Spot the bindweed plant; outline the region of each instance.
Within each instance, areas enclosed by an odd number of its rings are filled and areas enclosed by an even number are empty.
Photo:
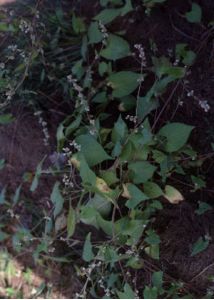
[[[5,198],[5,190],[1,191],[0,204],[4,206],[6,214],[1,220],[2,224],[7,222],[6,218],[11,217],[17,219],[17,226],[12,238],[14,248],[19,251],[34,244],[33,258],[38,262],[41,258],[55,261],[69,263],[78,257],[80,263],[74,263],[77,273],[83,280],[83,288],[75,297],[136,298],[155,298],[167,296],[175,297],[186,294],[182,283],[172,283],[168,289],[164,286],[164,274],[160,271],[154,272],[150,286],[146,283],[138,288],[138,273],[146,266],[146,258],[159,259],[161,240],[153,225],[156,214],[167,204],[176,205],[185,200],[185,196],[180,188],[174,185],[173,178],[181,177],[197,189],[204,188],[205,182],[195,173],[202,163],[197,153],[188,143],[194,126],[178,122],[161,123],[160,119],[166,107],[170,104],[171,95],[163,105],[160,100],[168,88],[182,84],[186,87],[186,76],[197,55],[185,44],[178,44],[170,56],[158,56],[157,51],[148,51],[144,45],[138,43],[133,44],[127,40],[124,28],[116,29],[111,25],[137,11],[133,0],[100,0],[100,11],[90,20],[86,20],[75,13],[58,9],[53,13],[48,11],[40,14],[39,8],[28,8],[33,20],[24,16],[19,20],[13,16],[8,20],[5,12],[1,13],[5,19],[0,30],[6,32],[12,41],[2,53],[0,77],[1,104],[3,108],[13,101],[15,95],[26,100],[33,104],[45,135],[45,142],[48,143],[48,133],[40,112],[41,99],[51,98],[55,93],[60,94],[74,110],[59,125],[56,133],[57,143],[57,151],[52,157],[54,167],[47,169],[43,168],[44,159],[39,163],[33,179],[31,175],[26,174],[25,180],[31,183],[31,193],[39,187],[39,178],[45,174],[57,176],[50,198],[50,209],[38,213],[33,229],[27,229],[13,211],[20,199],[21,186],[17,188],[12,203]],[[56,250],[59,241],[69,249],[65,256],[58,256]],[[141,3],[149,10],[155,5],[166,1],[145,1]],[[9,239],[2,225],[0,235],[1,241]],[[22,41],[19,46],[17,40]]]

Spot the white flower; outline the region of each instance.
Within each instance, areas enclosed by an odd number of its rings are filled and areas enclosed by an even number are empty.
[[[138,50],[139,54],[139,58],[141,59],[141,63],[142,67],[146,67],[147,63],[145,53],[145,51],[142,45],[140,44],[135,44],[134,47],[135,48]]]
[[[206,112],[208,112],[210,109],[210,105],[209,105],[207,100],[199,100],[199,106]]]
[[[0,69],[4,69],[5,67],[5,63],[0,63]]]

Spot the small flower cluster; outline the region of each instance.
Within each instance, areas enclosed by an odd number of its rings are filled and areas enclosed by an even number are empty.
[[[113,290],[107,287],[105,287],[104,276],[100,276],[102,277],[98,280],[99,287],[103,289],[105,294],[105,296],[109,297],[114,295],[115,294]]]
[[[30,23],[23,19],[21,19],[19,26],[20,30],[26,34],[28,33],[32,33],[33,31],[32,25]]]
[[[95,126],[95,120],[94,119],[90,119],[90,126],[89,133],[93,136],[97,134],[97,128]]]
[[[86,112],[90,111],[89,110],[89,107],[87,102],[84,96],[83,92],[83,88],[77,83],[77,79],[73,78],[73,75],[71,74],[67,76],[67,78],[68,82],[72,84],[74,89],[78,94],[77,96],[79,101],[77,101],[75,106],[76,106],[77,109],[79,106],[83,106]]]
[[[92,75],[93,75],[93,71],[91,69],[91,67],[87,69],[89,70],[86,71],[86,74],[88,86],[91,85],[91,84],[93,80]]]
[[[8,209],[7,212],[10,216],[12,218],[14,218],[19,219],[19,215],[15,214],[13,210],[12,209]]]
[[[203,109],[203,111],[207,113],[208,111],[209,113],[210,108],[211,108],[207,100],[202,100],[198,97],[194,95],[194,91],[192,90],[187,93],[187,97],[192,97],[197,101],[199,106]]]
[[[209,105],[207,100],[199,100],[198,105],[199,103],[199,106],[205,111],[203,112],[208,112],[210,109],[210,105]]]
[[[141,59],[141,65],[142,67],[146,67],[147,66],[147,62],[144,48],[143,47],[141,44],[136,44],[135,43],[134,48],[138,50],[139,54],[139,58]]]
[[[102,262],[100,261],[96,262],[92,262],[86,269],[85,267],[81,268],[80,273],[81,276],[86,276],[89,281],[91,280],[91,275],[92,271],[96,269],[96,270],[100,268],[102,264]],[[105,280],[106,282],[105,276],[101,275],[99,280],[97,282],[100,288],[104,290],[105,296],[109,297],[114,295],[115,293],[113,290],[108,287],[106,287],[106,285]],[[87,295],[85,295],[85,291],[80,292],[82,293],[76,293],[76,297],[79,298],[84,298],[82,297]]]
[[[50,137],[47,126],[47,122],[45,121],[44,120],[42,116],[42,111],[37,111],[33,114],[38,117],[38,121],[41,126],[42,126],[42,130],[44,135],[44,137],[43,141],[45,146],[48,146],[49,145],[49,141]]]
[[[48,250],[49,253],[54,253],[55,249],[55,247],[50,247]]]
[[[36,19],[40,19],[40,12],[37,10],[35,13],[35,17]]]
[[[90,264],[89,264],[87,268],[83,267],[81,268],[79,273],[77,274],[81,276],[85,276],[90,280],[91,280],[90,276],[93,270],[94,270],[101,267],[102,263],[103,262],[99,261],[97,263],[94,261]]]
[[[64,174],[63,177],[62,181],[64,184],[66,188],[73,188],[74,186],[73,182],[71,181],[71,177],[66,174]]]
[[[103,45],[106,45],[107,44],[107,40],[109,36],[108,32],[106,28],[102,22],[100,20],[99,22],[99,28],[103,36],[103,40],[102,41]]]
[[[5,63],[1,62],[0,65],[0,69],[3,70],[5,69]]]
[[[169,57],[172,58],[173,56],[173,49],[169,48],[168,47],[167,52]]]
[[[135,116],[127,115],[125,119],[130,121],[136,124],[138,120],[137,116]]]
[[[7,47],[8,51],[8,55],[6,55],[7,60],[8,60],[10,61],[15,59],[15,55],[17,52],[19,50],[17,45],[12,44]]]
[[[194,97],[194,91],[192,90],[187,93],[187,97]]]
[[[63,155],[68,157],[69,158],[70,158],[73,152],[71,148],[71,147],[73,148],[79,152],[80,150],[81,152],[81,145],[79,145],[74,139],[73,141],[69,143],[69,145],[70,147],[65,147],[61,150],[63,150]]]
[[[125,254],[129,256],[130,257],[134,256],[134,257],[138,259],[139,258],[139,254],[135,246],[132,247],[126,250]]]
[[[177,60],[176,58],[173,64],[173,66],[178,66],[178,65],[180,61],[181,60],[177,58]]]
[[[12,45],[14,44],[10,45],[9,44],[8,49],[9,51],[16,52],[18,48],[18,46],[16,45]]]
[[[70,146],[75,148],[77,151],[81,151],[81,145],[77,144],[78,143],[74,140],[70,143],[69,144]]]
[[[141,75],[137,81],[140,85],[143,81],[144,83],[144,76],[142,74],[142,77]]]
[[[63,154],[68,157],[70,157],[72,154],[72,152],[70,148],[69,147],[65,147],[61,150],[63,150]]]
[[[8,101],[10,101],[15,94],[14,89],[13,91],[12,87],[8,86],[8,91],[5,92],[7,102]]]

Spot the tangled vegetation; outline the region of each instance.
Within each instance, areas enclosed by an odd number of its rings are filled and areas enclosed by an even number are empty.
[[[186,43],[179,43],[165,55],[160,54],[156,43],[151,39],[146,47],[138,41],[133,42],[125,30],[140,9],[144,18],[150,18],[154,10],[158,10],[166,4],[167,0],[99,0],[94,8],[92,17],[82,16],[77,7],[64,4],[52,8],[40,1],[33,5],[23,4],[11,9],[1,9],[0,33],[1,37],[0,82],[0,124],[5,128],[16,120],[11,109],[21,104],[35,115],[42,132],[44,147],[48,148],[51,144],[48,120],[44,118],[46,111],[53,109],[62,113],[56,132],[54,151],[48,152],[38,164],[36,170],[27,170],[15,191],[2,186],[0,197],[0,238],[3,261],[0,271],[8,269],[8,252],[21,256],[28,248],[35,263],[47,265],[52,262],[61,265],[71,265],[82,286],[72,297],[83,298],[170,298],[195,297],[194,292],[182,280],[166,279],[164,271],[160,268],[153,270],[149,282],[141,272],[150,266],[151,261],[158,262],[161,254],[160,249],[161,238],[158,233],[157,215],[169,204],[173,208],[185,200],[185,192],[175,179],[185,182],[193,194],[206,187],[206,179],[200,171],[205,161],[190,143],[192,133],[198,129],[188,122],[172,121],[161,121],[165,111],[171,107],[174,115],[183,104],[183,100],[180,96],[171,105],[176,89],[182,86],[186,95],[192,98],[203,114],[209,112],[210,106],[207,101],[197,97],[189,87],[188,78],[192,66],[197,58],[197,53]],[[54,183],[47,206],[31,202],[30,195],[41,189],[40,182],[46,176]],[[182,17],[186,23],[201,24],[202,10],[197,3],[193,3]],[[198,236],[191,248],[188,256],[193,257],[207,248],[211,240],[210,235]],[[22,193],[28,189],[28,211],[32,219],[27,225],[20,219],[19,208],[27,203]],[[195,213],[200,215],[212,209],[208,203],[201,201]],[[7,297],[25,297],[4,283]],[[48,289],[44,283],[31,297],[36,297]],[[3,173],[7,162],[2,156],[0,166]],[[203,297],[213,296],[210,289]],[[7,227],[11,221],[15,224],[12,229]]]

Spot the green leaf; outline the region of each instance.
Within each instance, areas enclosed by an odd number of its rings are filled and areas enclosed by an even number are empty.
[[[64,213],[62,213],[56,217],[55,222],[55,232],[58,233],[63,229],[66,227],[67,221],[65,216]]]
[[[195,211],[197,215],[201,215],[210,210],[212,210],[212,205],[211,207],[208,203],[200,201],[199,204],[199,206],[197,210],[195,210]]]
[[[72,74],[79,80],[81,79],[84,74],[85,70],[83,66],[83,59],[79,59],[81,60],[76,61],[72,68]]]
[[[122,143],[125,142],[125,138],[126,138],[128,133],[128,129],[126,124],[121,117],[120,115],[117,121],[114,125],[114,127],[112,131],[112,136],[111,134],[112,142],[114,143],[118,142]]]
[[[122,0],[100,0],[100,5],[105,7],[106,6],[110,3],[114,6],[115,4],[115,6],[120,5],[122,5]]]
[[[143,120],[149,113],[157,108],[158,108],[159,103],[157,99],[147,99],[147,97],[139,97],[137,101],[138,102],[137,107],[137,115],[140,120]]]
[[[108,221],[103,218],[98,213],[97,218],[97,223],[98,225],[105,233],[106,234],[110,236],[112,236],[114,227],[114,223],[113,225],[112,221]]]
[[[109,170],[105,171],[101,171],[100,174],[102,178],[106,182],[108,186],[110,186],[118,182],[119,180],[115,172],[116,171],[112,171]]]
[[[120,111],[125,112],[123,111],[128,111],[136,107],[136,98],[132,95],[128,95],[130,96],[126,96],[119,99],[120,101],[119,108],[118,106],[119,110]]]
[[[144,264],[143,260],[138,257],[132,257],[127,261],[126,266],[126,267],[130,267],[137,270],[138,269],[142,269]]]
[[[99,71],[99,75],[102,76],[106,73],[108,72],[108,66],[106,62],[101,62],[100,64],[99,62],[98,71]]]
[[[128,238],[126,242],[126,245],[130,246],[135,245],[139,242],[140,238],[141,238],[145,228],[146,221],[142,219],[140,220],[130,219],[126,217],[124,217],[116,222],[115,227],[115,233],[117,234],[121,234],[125,237]]]
[[[194,184],[194,191],[198,190],[199,189],[205,188],[206,187],[206,183],[202,178],[194,176],[193,174],[191,177],[191,179]]]
[[[143,0],[144,5],[149,9],[153,7],[154,6],[156,5],[154,4],[158,4],[163,3],[167,0]]]
[[[54,210],[53,215],[54,213],[54,218],[56,218],[62,210],[64,202],[64,198],[62,196],[59,188],[60,184],[60,182],[56,182],[53,188],[51,195],[51,200],[54,205]]]
[[[6,125],[12,123],[15,119],[12,114],[4,114],[0,115],[0,124],[2,125]]]
[[[84,158],[81,158],[80,163],[80,175],[82,180],[85,185],[86,185],[90,184],[88,185],[94,186],[96,183],[96,176],[94,172],[90,169],[87,163]]]
[[[0,170],[2,170],[5,166],[5,159],[0,159]]]
[[[87,35],[85,34],[82,39],[82,43],[80,51],[81,55],[84,60],[85,61],[86,61],[88,49],[88,42]]]
[[[143,186],[145,194],[150,198],[153,199],[157,198],[163,195],[163,191],[161,189],[156,183],[152,182],[145,182]]]
[[[92,100],[93,103],[107,103],[108,101],[108,99],[105,91],[103,92],[101,92],[97,94],[96,95]]]
[[[147,161],[143,162],[142,161],[138,161],[136,162],[130,163],[128,167],[130,172],[130,177],[136,185],[137,184],[144,183],[146,182],[153,177],[153,175],[156,169],[156,167],[152,165],[148,162]]]
[[[136,296],[130,285],[127,283],[125,283],[124,288],[124,292],[120,292],[118,290],[117,292],[119,299],[135,299],[136,297]]]
[[[99,26],[97,22],[91,22],[90,26],[89,27],[88,32],[89,44],[94,44],[99,43],[103,40],[103,36],[101,32],[100,31]]]
[[[67,218],[67,238],[70,238],[72,235],[73,237],[73,235],[75,231],[76,219],[75,211],[70,205],[69,210],[69,212]]]
[[[0,205],[3,205],[4,204],[6,199],[5,200],[6,192],[6,187],[3,187],[0,192]]]
[[[159,244],[154,244],[156,245],[151,245],[149,246],[144,249],[146,254],[153,258],[154,259],[159,260],[160,256],[159,251]]]
[[[128,184],[127,187],[128,191],[130,195],[130,199],[126,202],[126,206],[131,209],[133,209],[139,204],[143,201],[148,200],[148,197],[139,189],[133,184]]]
[[[83,248],[83,252],[82,256],[84,261],[89,262],[94,259],[94,254],[92,250],[91,237],[91,233],[88,233],[88,234],[85,241]]]
[[[0,242],[2,242],[10,236],[4,232],[0,230]]]
[[[77,144],[81,146],[81,151],[79,152],[83,154],[85,158],[87,163],[88,163],[89,167],[94,166],[106,160],[111,159],[111,158],[105,151],[102,146],[98,143],[94,137],[89,134],[84,134],[86,135],[81,135],[76,138],[75,140]]]
[[[121,9],[117,9],[113,8],[111,9],[106,9],[102,10],[99,14],[94,17],[95,20],[100,21],[101,21],[102,24],[105,25],[111,22],[117,17],[121,14]]]
[[[106,217],[108,216],[110,212],[112,207],[112,203],[108,200],[107,199],[107,198],[100,195],[96,193],[93,198],[92,197],[86,205],[94,208],[99,212],[101,216]]]
[[[126,2],[123,8],[121,8],[121,16],[124,16],[128,13],[132,11],[133,11],[133,9],[132,0],[126,0]]]
[[[6,23],[0,22],[0,31],[5,32],[16,32],[17,31],[13,25],[12,24],[8,24]]]
[[[167,157],[166,154],[165,154],[162,152],[158,150],[152,150],[152,154],[155,161],[160,164],[162,162],[167,159],[165,158]]]
[[[64,133],[62,136],[62,140],[66,138],[65,137],[69,137],[73,131],[77,129],[80,125],[82,120],[82,116],[80,115],[79,115],[75,117],[75,120],[68,125],[65,130],[65,135],[64,137]],[[63,127],[62,130],[64,129]]]
[[[143,292],[144,299],[157,299],[158,297],[158,292],[157,287],[152,287],[146,286]]]
[[[72,26],[75,33],[78,34],[85,32],[86,28],[85,24],[82,18],[76,17],[74,13],[72,19]]]
[[[59,153],[62,149],[65,141],[64,128],[65,128],[63,123],[62,123],[58,126],[56,134],[57,144],[57,150]]]
[[[190,50],[191,51],[187,51],[185,57],[183,59],[183,63],[188,66],[192,66],[196,58],[196,56],[195,52],[194,52]]]
[[[182,62],[186,65],[191,66],[193,63],[196,57],[196,56],[195,52],[191,51],[192,50],[187,50],[188,46],[187,44],[183,43],[176,45],[176,55],[177,59],[182,60]]]
[[[163,272],[161,271],[157,271],[159,272],[154,272],[152,276],[152,282],[153,286],[157,288],[158,290],[162,288],[163,282]]]
[[[147,237],[146,236],[145,240],[149,245],[157,245],[161,242],[160,238],[154,230],[150,229],[146,231]]]
[[[40,162],[37,166],[35,174],[31,185],[30,190],[32,192],[34,192],[38,186],[39,183],[39,179],[42,173],[42,167],[43,163],[46,158],[46,155]]]
[[[22,184],[20,184],[18,188],[17,188],[12,200],[14,205],[16,205],[18,202],[20,197],[21,187],[22,189]]]
[[[100,55],[106,59],[111,60],[116,60],[129,56],[131,52],[130,49],[130,47],[127,41],[120,37],[116,35],[110,34],[107,40],[107,43],[106,48],[100,51]]]
[[[110,266],[113,267],[115,263],[116,262],[120,260],[120,258],[117,252],[118,251],[113,248],[115,247],[108,246],[107,245],[105,249],[104,247],[104,259],[105,263],[109,264],[110,262]]]
[[[205,250],[208,246],[209,244],[209,240],[207,239],[203,239],[205,238],[201,237],[193,244],[191,256],[194,256]]]
[[[80,211],[80,219],[82,223],[93,226],[98,229],[99,229],[99,226],[97,221],[97,217],[98,213],[96,209],[93,207],[87,206],[87,205],[85,206],[81,206]]]
[[[202,11],[200,6],[196,3],[192,3],[192,7],[191,11],[187,12],[185,15],[187,20],[191,23],[200,23],[201,21],[202,15]]]
[[[174,152],[180,150],[186,143],[190,135],[190,134],[194,127],[181,123],[170,123],[161,128],[158,134],[160,136],[166,137],[167,140],[165,145],[164,146],[164,150],[168,152]]]
[[[164,75],[168,75],[168,77],[162,79],[168,80],[167,81],[169,82],[164,82],[164,86],[165,86],[172,81],[183,77],[185,74],[185,69],[181,67],[172,66],[172,65],[168,59],[166,57],[162,56],[163,57],[153,57],[152,59],[154,67],[153,68],[155,73],[159,79]],[[161,84],[163,85],[163,83]],[[157,87],[156,88],[157,90]],[[160,90],[160,87],[159,88]]]
[[[110,75],[108,78],[108,84],[113,90],[113,97],[120,98],[127,96],[136,90],[136,89],[139,85],[138,79],[140,78],[140,74],[129,71],[122,71]]]

